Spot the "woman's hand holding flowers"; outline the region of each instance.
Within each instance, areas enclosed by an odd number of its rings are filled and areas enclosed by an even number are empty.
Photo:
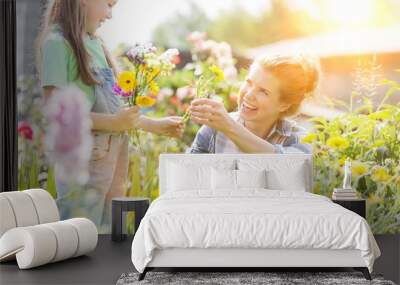
[[[222,102],[217,101],[205,98],[201,98],[193,100],[189,108],[191,113],[191,119],[194,123],[206,125],[214,129],[225,133],[230,130],[235,123],[233,119],[229,115],[224,106]]]

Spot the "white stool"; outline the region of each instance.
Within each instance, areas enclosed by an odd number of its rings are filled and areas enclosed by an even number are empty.
[[[8,192],[0,193],[0,262],[16,259],[20,269],[26,269],[36,267],[45,264],[83,255],[95,249],[97,244],[98,236],[97,229],[93,222],[85,218],[75,218],[63,221],[59,221],[59,213],[55,202],[51,195],[46,191],[41,189],[29,189],[31,190]]]

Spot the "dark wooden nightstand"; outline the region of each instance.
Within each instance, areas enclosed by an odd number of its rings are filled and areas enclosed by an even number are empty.
[[[366,201],[365,199],[361,199],[343,200],[336,200],[332,199],[333,202],[338,204],[345,208],[354,212],[358,214],[364,218],[366,218]]]
[[[126,234],[123,233],[126,225],[126,219],[125,221],[126,212],[135,211],[135,230],[134,235],[136,231],[149,206],[150,201],[148,198],[136,197],[119,197],[112,199],[112,234],[111,236],[113,241],[122,241],[126,239]]]

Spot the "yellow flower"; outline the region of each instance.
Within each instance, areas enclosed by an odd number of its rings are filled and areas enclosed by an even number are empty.
[[[139,71],[141,72],[145,72],[147,70],[147,66],[144,62],[143,64],[140,64],[139,67]]]
[[[382,110],[380,111],[379,111],[372,113],[368,115],[368,118],[376,120],[385,120],[390,118],[391,116],[392,115],[390,110]]]
[[[150,81],[149,88],[153,95],[158,95],[158,94],[160,90],[159,86],[153,81],[151,83]]]
[[[352,165],[352,172],[357,175],[360,176],[366,173],[368,169],[367,170],[367,166],[364,163],[360,162],[353,162]]]
[[[381,139],[377,139],[379,140],[375,140],[374,145],[373,143],[372,147],[380,147],[384,145],[385,143],[385,141]]]
[[[343,167],[345,163],[346,159],[346,156],[342,156],[339,160],[338,162],[340,167]]]
[[[151,71],[148,73],[147,77],[147,81],[148,83],[153,80],[154,80],[156,76],[160,73],[160,69],[156,67],[153,67]]]
[[[311,133],[306,136],[302,138],[302,142],[305,143],[311,143],[317,139],[317,135],[315,133]]]
[[[210,71],[216,76],[216,80],[219,81],[225,80],[224,79],[224,73],[220,68],[215,65],[213,65],[210,67]]]
[[[148,96],[138,96],[136,99],[136,104],[141,107],[146,108],[153,106],[156,102],[157,101],[153,98]]]
[[[379,167],[373,172],[372,177],[372,179],[377,182],[386,182],[391,179],[391,177],[383,167]]]
[[[375,194],[370,194],[370,195],[367,200],[369,200],[367,201],[371,204],[377,204],[381,203],[383,199],[380,197],[379,197]]]
[[[329,138],[327,141],[327,145],[332,148],[343,149],[345,149],[349,147],[349,141],[345,138],[341,136],[336,136]]]
[[[136,85],[136,80],[135,73],[131,71],[123,71],[118,77],[118,84],[119,86],[124,92],[129,93],[130,93],[135,89]]]

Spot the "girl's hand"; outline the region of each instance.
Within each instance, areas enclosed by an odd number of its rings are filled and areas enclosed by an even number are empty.
[[[194,123],[206,125],[216,130],[223,132],[227,132],[235,122],[229,115],[224,106],[222,102],[220,102],[205,98],[201,98],[199,99],[195,99],[191,102],[191,106],[189,108],[191,112],[191,119]]]
[[[172,137],[181,138],[183,134],[184,128],[184,124],[182,121],[182,117],[175,116],[172,116],[163,118],[157,120],[157,123],[155,128],[153,132],[157,134],[170,136]]]
[[[124,131],[133,129],[138,127],[136,126],[138,126],[141,114],[140,113],[140,108],[137,106],[132,106],[134,107],[129,107],[120,109],[113,117],[114,121],[115,129],[117,131]]]

